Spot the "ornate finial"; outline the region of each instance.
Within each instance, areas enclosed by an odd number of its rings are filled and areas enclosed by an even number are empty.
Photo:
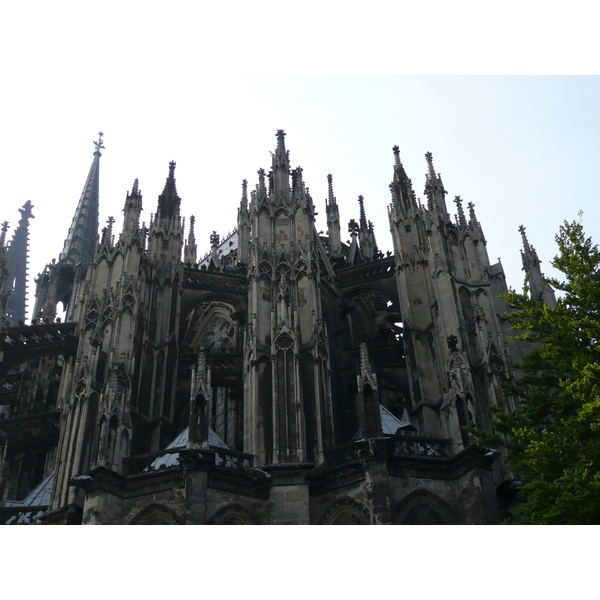
[[[174,171],[176,166],[176,162],[174,161],[170,161],[169,164],[169,177],[174,177]]]
[[[113,216],[109,216],[107,220],[107,231],[109,236],[112,235],[113,224],[115,223],[115,220]]]
[[[364,207],[364,197],[361,195],[359,195],[358,200],[360,208],[360,226],[362,229],[366,229],[367,227],[366,217]]]
[[[518,229],[518,230],[521,234],[522,239],[524,248],[528,249],[529,245],[526,235],[526,228],[522,225],[520,225]]]
[[[399,148],[396,144],[393,148],[393,151],[395,159],[395,167],[399,168],[401,166],[400,157],[400,152]]]
[[[195,217],[194,215],[191,215],[190,220],[190,235],[193,235],[194,231]]]
[[[467,206],[469,210],[470,220],[473,224],[477,223],[477,221],[474,209],[474,204],[473,202],[469,202]]]
[[[210,237],[210,242],[212,247],[214,248],[218,247],[220,239],[219,233],[218,235],[215,230],[213,232]]]
[[[265,172],[264,168],[260,168],[257,172],[259,176],[258,191],[259,198],[261,196],[266,194],[265,179]]]
[[[428,151],[425,155],[428,166],[428,176],[431,180],[435,178],[435,173],[433,165],[433,160],[432,153]]]
[[[330,204],[335,205],[336,203],[336,199],[333,193],[332,175],[328,173],[327,177],[328,185],[328,197],[326,203],[326,204]]]
[[[18,209],[21,214],[21,220],[28,220],[31,218],[35,218],[31,211],[32,211],[33,206],[30,200],[28,200],[23,206],[23,207]]]
[[[139,182],[137,178],[134,181],[133,187],[132,190],[132,195],[136,195],[139,194]]]
[[[103,132],[99,132],[98,134],[99,138],[98,140],[93,142],[95,146],[95,152],[96,152],[100,153],[100,150],[105,148],[103,144],[103,140],[102,138],[104,134]]]
[[[348,230],[351,234],[355,235],[358,230],[359,230],[359,226],[353,218],[349,222],[348,226]]]
[[[463,208],[462,205],[462,200],[460,196],[456,196],[454,200],[457,206],[458,216],[458,220],[460,225],[466,225],[466,221]]]

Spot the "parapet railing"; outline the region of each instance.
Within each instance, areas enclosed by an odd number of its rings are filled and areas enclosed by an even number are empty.
[[[452,441],[448,439],[423,437],[408,435],[397,435],[392,437],[365,439],[357,440],[325,451],[325,464],[330,468],[357,461],[369,456],[388,456],[430,458],[450,458]]]

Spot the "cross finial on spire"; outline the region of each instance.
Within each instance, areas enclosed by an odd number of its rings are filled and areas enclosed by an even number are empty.
[[[327,204],[336,204],[336,200],[333,194],[332,175],[328,173],[327,177],[328,185],[328,197],[326,203]]]
[[[400,159],[400,153],[399,148],[396,144],[393,148],[393,152],[395,157],[395,165],[396,167],[400,167],[401,166]]]
[[[474,209],[474,204],[473,202],[469,202],[467,206],[468,206],[470,217],[470,221],[474,223],[478,222],[477,221]]]
[[[18,209],[21,214],[21,219],[28,220],[31,218],[35,218],[33,214],[32,215],[32,210],[33,206],[30,200],[28,200],[23,206],[23,207]]]
[[[93,142],[95,146],[95,154],[96,152],[100,153],[100,150],[105,148],[103,144],[103,137],[104,133],[100,131],[98,134],[99,139],[98,140]]]
[[[176,166],[176,162],[174,161],[170,161],[169,164],[169,177],[174,177],[174,171]]]
[[[364,197],[361,195],[359,195],[358,200],[360,208],[360,226],[362,229],[366,229],[367,227],[366,217],[364,207]]]
[[[429,178],[434,179],[435,179],[435,173],[433,165],[433,160],[432,153],[428,151],[425,155],[428,166],[428,174]]]
[[[462,225],[466,225],[466,220],[462,204],[462,200],[460,196],[456,196],[454,200],[457,206],[459,224]]]
[[[530,248],[528,240],[526,234],[526,228],[522,225],[520,225],[518,229],[518,230],[521,234],[524,249],[528,250]]]

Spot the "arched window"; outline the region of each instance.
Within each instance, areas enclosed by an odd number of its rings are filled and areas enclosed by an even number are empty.
[[[401,501],[396,510],[393,523],[403,525],[435,525],[458,524],[458,519],[452,508],[443,500],[435,494],[427,490],[421,489],[410,494]]]
[[[364,506],[355,501],[348,498],[343,498],[338,500],[324,513],[318,524],[327,525],[368,525],[370,522],[368,513]]]

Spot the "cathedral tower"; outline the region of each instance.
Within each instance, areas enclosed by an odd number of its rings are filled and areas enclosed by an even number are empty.
[[[37,320],[41,317],[49,320],[54,318],[58,301],[62,303],[66,313],[66,320],[72,320],[74,313],[74,305],[81,282],[85,279],[88,265],[94,255],[98,232],[99,186],[99,173],[101,152],[103,148],[103,133],[99,131],[98,140],[94,142],[95,148],[92,164],[87,178],[61,253],[57,262],[53,260],[37,278],[36,300],[33,317]]]
[[[331,416],[326,333],[321,316],[319,253],[324,251],[315,231],[313,202],[303,181],[301,167],[290,172],[289,153],[285,148],[284,132],[279,129],[266,188],[264,170],[259,170],[259,181],[250,206],[251,236],[248,261],[249,265],[248,310],[249,315],[244,352],[245,375],[245,418],[246,424],[245,451],[258,455],[260,464],[320,461],[325,447],[332,441]]]

